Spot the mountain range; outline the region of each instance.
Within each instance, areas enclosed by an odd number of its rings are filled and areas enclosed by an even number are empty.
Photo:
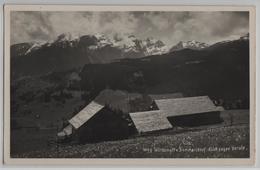
[[[11,47],[13,52],[14,56],[30,55],[36,51],[42,49],[46,47],[50,47],[69,48],[75,48],[83,46],[87,47],[90,50],[99,50],[107,46],[117,48],[121,50],[125,53],[133,52],[137,53],[141,53],[145,56],[157,54],[162,54],[168,52],[168,48],[162,41],[151,38],[144,39],[144,40],[136,38],[134,35],[130,35],[122,37],[115,36],[111,38],[102,34],[89,35],[79,36],[73,37],[70,33],[65,33],[58,36],[55,40],[51,41],[46,41],[31,43],[33,42],[27,43],[16,44]]]
[[[78,67],[82,67],[86,64],[102,64],[114,62],[124,59],[128,59],[141,58],[156,55],[162,55],[168,53],[185,49],[199,50],[203,50],[224,42],[221,42],[211,45],[193,40],[185,42],[181,41],[170,48],[165,45],[162,41],[151,38],[141,39],[134,36],[135,35],[109,37],[101,34],[78,36],[73,36],[68,33],[59,35],[56,39],[46,42],[34,42],[15,44],[11,46],[11,53],[12,77],[19,77],[29,75],[39,75],[49,73],[55,71],[63,71]],[[245,40],[249,36],[248,34],[240,38]]]

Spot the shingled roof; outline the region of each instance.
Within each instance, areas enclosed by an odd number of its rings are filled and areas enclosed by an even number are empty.
[[[146,132],[156,131],[159,130],[168,129],[172,128],[172,126],[168,120],[164,113],[163,113],[159,110],[154,110],[156,111],[151,111],[139,112],[131,113],[129,114],[131,118],[134,123],[136,128],[139,133]]]
[[[69,121],[70,124],[73,125],[74,128],[77,129],[80,127],[92,117],[97,113],[103,108],[104,108],[104,105],[102,105],[94,101],[93,101],[90,103],[76,115],[72,118]]]
[[[212,112],[219,111],[223,111],[223,108],[221,107],[216,107],[208,96],[199,96],[197,97],[187,97],[183,98],[167,99],[155,100],[155,102],[159,109],[160,110],[165,113],[168,117],[171,116],[179,116],[192,114],[201,113]]]
[[[198,96],[200,97],[195,97],[175,98],[155,100],[155,102],[160,110],[130,113],[130,116],[135,125],[136,128],[138,132],[149,132],[158,130],[162,130],[172,128],[171,124],[168,120],[169,117],[188,115],[213,112],[222,111],[224,110],[223,107],[218,106],[218,107],[214,105],[210,98],[207,96]]]

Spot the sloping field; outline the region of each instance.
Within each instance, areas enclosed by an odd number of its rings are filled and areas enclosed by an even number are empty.
[[[48,150],[31,152],[23,154],[15,155],[13,157],[42,158],[208,158],[234,158],[249,157],[249,126],[244,124],[244,125],[227,126],[211,128],[204,130],[197,130],[176,134],[175,132],[159,135],[154,135],[139,137],[118,141],[103,142],[94,144],[76,145],[54,147]]]
[[[221,112],[222,123],[218,124],[208,125],[189,128],[174,128],[171,130],[161,131],[154,133],[147,134],[146,136],[131,138],[119,141],[108,141],[94,144],[78,145],[65,144],[65,145],[57,147],[56,145],[49,145],[47,141],[55,136],[56,132],[55,130],[49,131],[31,131],[29,132],[22,129],[14,131],[16,138],[13,138],[11,146],[11,157],[21,157],[19,158],[28,157],[43,157],[41,158],[50,157],[99,157],[177,157],[245,157],[249,155],[248,149],[249,145],[249,130],[248,126],[249,122],[249,110],[227,110]],[[241,151],[228,151],[228,153],[213,151],[207,153],[199,151],[198,152],[190,151],[185,152],[181,149],[180,153],[173,149],[178,147],[183,142],[186,148],[217,147],[223,148],[223,146],[229,147],[234,146],[244,146]],[[157,149],[152,147],[159,145],[167,149]]]

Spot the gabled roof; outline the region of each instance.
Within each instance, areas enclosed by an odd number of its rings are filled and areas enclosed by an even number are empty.
[[[103,108],[104,108],[104,105],[102,105],[94,101],[93,101],[90,103],[76,115],[72,118],[69,121],[70,124],[74,126],[73,127],[77,129],[81,126],[97,113]]]
[[[172,126],[168,120],[164,113],[163,113],[159,110],[154,110],[156,111],[151,111],[139,112],[131,113],[129,114],[131,118],[134,123],[136,128],[139,133],[145,132],[149,132],[154,131],[168,129],[172,128]]]
[[[221,111],[224,109],[221,107],[216,107],[213,103],[208,96],[201,96],[197,97],[187,97],[183,98],[167,99],[155,100],[155,102],[160,110],[164,112],[167,116],[179,116],[193,114],[200,113],[213,112],[217,111]]]

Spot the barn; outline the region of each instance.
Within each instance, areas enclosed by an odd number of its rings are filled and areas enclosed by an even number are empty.
[[[84,108],[77,114],[68,121],[69,124],[60,132],[58,134],[60,141],[68,141],[65,139],[71,138],[75,141],[78,141],[79,143],[94,142],[110,140],[114,140],[123,139],[127,137],[136,130],[128,126],[129,122],[122,115],[124,114],[119,114],[115,111],[111,109],[108,105],[104,105],[100,104],[95,101],[92,101]]]
[[[147,108],[151,105],[150,101],[145,99],[143,95],[135,93],[128,93],[124,91],[106,89],[101,92],[98,96],[79,112],[70,119],[68,121],[68,125],[63,128],[57,135],[59,140],[63,141],[69,137],[73,136],[73,139],[79,139],[80,142],[92,142],[108,140],[113,140],[125,138],[136,132],[131,119],[128,113],[132,110],[140,110],[140,108]]]
[[[157,111],[140,112],[130,113],[130,117],[131,117],[134,123],[136,128],[139,133],[155,131],[158,130],[169,129],[171,124],[172,127],[184,127],[197,126],[211,124],[219,123],[222,121],[220,115],[220,111],[225,110],[221,107],[215,106],[208,96],[198,96],[196,97],[172,98],[154,100],[155,103],[158,109]],[[149,125],[154,124],[157,128]],[[155,112],[157,114],[155,117]],[[149,122],[147,126],[147,122]],[[163,125],[164,123],[165,127]]]

